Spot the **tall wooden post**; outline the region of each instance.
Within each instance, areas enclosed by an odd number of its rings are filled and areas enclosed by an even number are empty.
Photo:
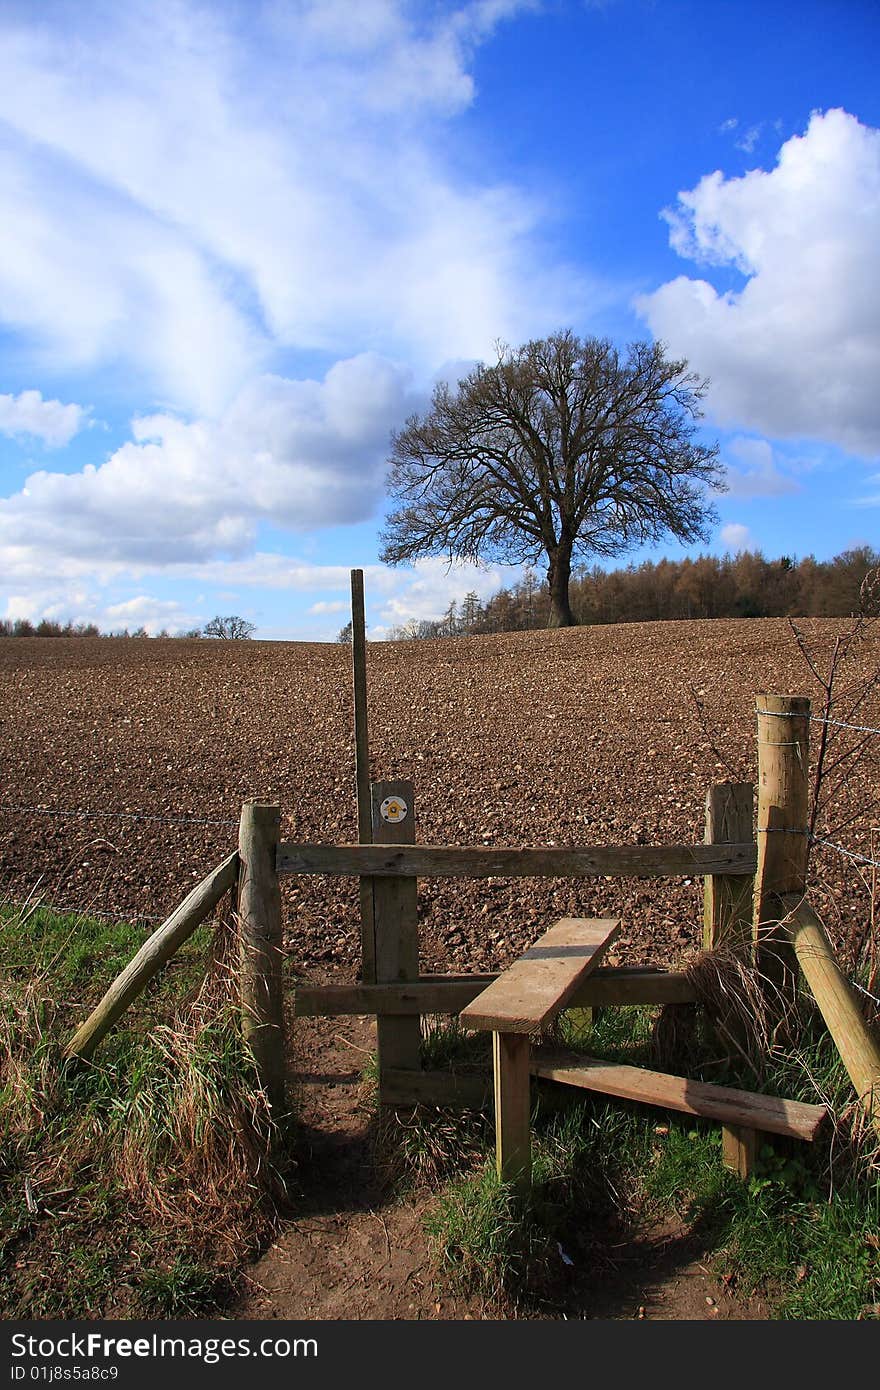
[[[415,981],[419,974],[419,953],[417,911],[417,878],[408,876],[383,876],[372,879],[376,953],[376,976],[379,983]],[[372,837],[375,844],[413,844],[415,840],[414,786],[408,781],[389,781],[372,784]],[[421,1026],[419,1015],[380,1015],[377,1020],[380,1102],[382,1098],[382,1076],[384,1070],[420,1070]]]
[[[280,890],[275,860],[280,834],[280,806],[247,802],[242,807],[239,837],[240,874],[238,900],[241,935],[241,1002],[243,1035],[253,1055],[259,1080],[266,1093],[272,1115],[277,1121],[285,1112],[285,1049],[283,1003],[283,952]]]
[[[748,877],[728,875],[706,875],[704,882],[704,913],[703,946],[708,952],[720,946],[735,948],[747,945],[751,939],[754,881]],[[708,790],[706,804],[705,840],[706,844],[744,843],[753,840],[754,800],[754,787],[752,783],[727,782],[713,785]]]
[[[757,866],[754,901],[753,934],[757,967],[786,999],[793,996],[796,975],[793,951],[779,923],[786,914],[780,896],[805,893],[808,852],[809,795],[809,746],[810,702],[808,698],[764,694],[757,696],[758,788],[757,833]]]
[[[361,844],[372,843],[372,835],[366,668],[366,638],[363,570],[351,570],[352,649],[352,669],[354,704],[354,720],[358,839]],[[361,948],[361,978],[364,983],[376,983],[375,937],[372,880],[361,876],[360,883]]]

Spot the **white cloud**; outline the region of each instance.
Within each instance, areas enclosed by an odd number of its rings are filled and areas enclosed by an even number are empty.
[[[321,615],[328,615],[335,614],[347,611],[348,606],[342,599],[337,601],[319,601],[310,606],[308,610],[310,614]]]
[[[469,561],[458,561],[450,565],[446,559],[432,557],[416,561],[410,570],[396,571],[398,588],[383,607],[381,615],[383,626],[374,630],[374,636],[380,636],[391,627],[402,625],[411,620],[435,620],[441,618],[452,602],[460,603],[467,593],[474,591],[482,602],[495,594],[505,582],[511,583],[509,567],[505,574],[497,567],[477,565]]]
[[[201,621],[190,614],[176,600],[160,600],[148,595],[137,595],[124,601],[109,603],[101,593],[86,584],[62,587],[43,586],[10,595],[6,602],[4,617],[12,621],[22,619],[36,624],[45,619],[63,624],[94,624],[103,632],[144,629],[151,637],[165,630],[173,635],[201,627]]]
[[[89,411],[75,403],[63,404],[57,400],[44,400],[39,390],[26,390],[15,396],[8,394],[0,394],[0,433],[12,437],[28,436],[40,439],[49,447],[63,447],[85,426]]]
[[[191,414],[219,416],[246,377],[272,366],[279,349],[405,353],[427,370],[446,356],[483,356],[498,335],[515,339],[579,312],[589,291],[567,267],[550,268],[535,235],[548,210],[527,190],[461,178],[453,168],[450,120],[473,100],[472,55],[500,21],[533,5],[525,0],[467,0],[457,8],[418,9],[400,0],[313,0],[248,8],[245,26],[233,6],[199,6],[186,0],[141,0],[84,8],[63,1],[42,24],[21,9],[0,19],[0,220],[5,230],[0,268],[0,317],[59,367],[125,364],[140,371],[156,398]]]
[[[135,630],[142,627],[151,637],[165,630],[172,635],[202,626],[199,620],[187,614],[180,603],[174,600],[160,600],[148,595],[136,595],[130,599],[107,605],[100,611],[101,620],[99,624],[102,630]]]
[[[729,523],[722,527],[720,533],[721,542],[727,550],[736,553],[753,548],[753,540],[748,527],[740,523]]]
[[[813,114],[805,134],[785,141],[772,171],[754,169],[741,178],[726,179],[720,171],[705,176],[695,188],[679,195],[677,207],[666,213],[673,248],[696,263],[734,268],[746,278],[742,290],[719,292],[705,279],[677,278],[636,302],[654,334],[713,381],[707,405],[717,423],[751,429],[778,438],[814,437],[868,457],[880,451],[880,334],[880,277],[877,273],[877,248],[880,243],[880,131],[865,126],[842,109]]]
[[[737,148],[749,154],[753,153],[762,133],[763,125],[764,124],[760,123],[748,128],[735,143]]]
[[[725,447],[723,455],[732,456],[736,463],[731,463],[725,457],[726,469],[727,495],[742,499],[785,495],[799,490],[799,484],[780,470],[772,447],[767,440],[740,437],[732,440]]]
[[[8,572],[46,567],[55,572],[64,559],[97,565],[170,566],[250,554],[261,519],[295,530],[368,519],[381,496],[389,431],[414,406],[406,370],[371,353],[335,363],[321,381],[262,376],[245,386],[219,420],[185,421],[165,413],[134,420],[133,438],[98,467],[91,463],[75,474],[41,470],[30,475],[19,493],[0,501],[0,555]]]

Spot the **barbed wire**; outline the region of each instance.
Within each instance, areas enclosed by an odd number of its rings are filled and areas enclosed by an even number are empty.
[[[61,904],[47,900],[40,896],[29,897],[23,901],[15,901],[10,898],[5,904],[0,899],[0,906],[10,906],[20,911],[50,911],[62,916],[74,916],[86,919],[96,918],[121,923],[128,923],[136,925],[140,922],[163,922],[169,914],[149,914],[133,909],[124,909],[114,912],[90,907],[84,908],[78,906]]]
[[[849,982],[855,989],[880,1006],[880,999],[862,986],[857,981],[850,979]]]
[[[869,856],[848,849],[829,840],[813,835],[807,836],[812,843],[818,844],[832,849],[852,860],[871,866],[880,868],[880,861],[876,860]]]
[[[238,826],[239,820],[192,817],[170,817],[139,811],[130,812],[111,810],[97,810],[39,807],[4,804],[0,803],[0,812],[89,819],[109,819],[128,820],[178,825],[223,826],[225,827]]]
[[[869,734],[880,734],[880,729],[869,726],[865,726],[820,716],[810,716],[811,722],[824,724]]]

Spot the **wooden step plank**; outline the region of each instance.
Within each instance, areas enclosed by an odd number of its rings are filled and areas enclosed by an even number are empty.
[[[545,1079],[714,1120],[726,1125],[757,1129],[811,1142],[828,1114],[826,1107],[724,1087],[632,1066],[581,1057],[575,1061],[535,1053],[531,1065],[532,1073]]]
[[[531,1033],[546,1025],[563,1009],[585,976],[598,965],[605,951],[620,931],[620,920],[563,918],[556,923],[533,945],[459,1014],[461,1025],[469,1029],[521,1033]]]

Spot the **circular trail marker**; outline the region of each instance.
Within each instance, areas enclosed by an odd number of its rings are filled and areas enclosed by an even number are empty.
[[[388,823],[399,824],[407,817],[408,811],[407,803],[400,796],[391,796],[384,799],[380,805],[380,815]]]

